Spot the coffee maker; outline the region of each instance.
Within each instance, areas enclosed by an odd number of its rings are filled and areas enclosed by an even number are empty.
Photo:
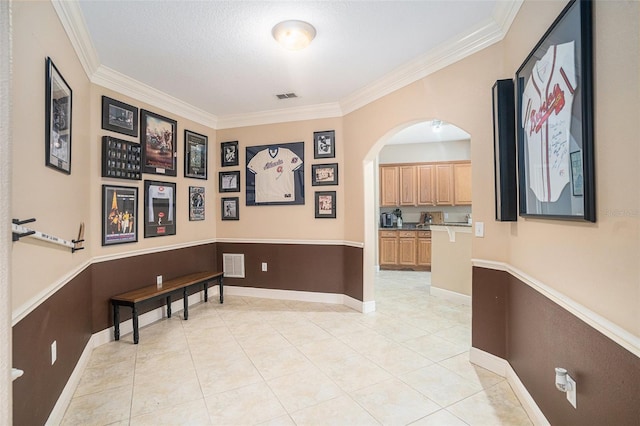
[[[394,216],[396,216],[391,213],[381,213],[380,218],[380,227],[383,228],[389,228],[393,227],[394,217]]]

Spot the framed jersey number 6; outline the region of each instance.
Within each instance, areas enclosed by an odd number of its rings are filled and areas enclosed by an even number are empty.
[[[519,187],[519,207],[521,216],[555,219],[569,219],[596,222],[595,195],[593,125],[593,67],[592,2],[583,0],[573,0],[567,6],[532,51],[516,73],[517,95],[517,124]]]

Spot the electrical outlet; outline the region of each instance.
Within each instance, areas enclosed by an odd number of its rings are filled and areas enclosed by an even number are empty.
[[[52,365],[56,362],[57,358],[57,341],[54,340],[52,344],[51,345],[51,365]]]
[[[569,401],[574,408],[577,408],[577,397],[576,392],[577,394],[576,384],[575,380],[568,375],[567,376],[567,387],[568,389],[566,393],[567,400]]]
[[[268,271],[268,269],[267,262],[262,262],[262,271],[264,272]]]
[[[162,275],[158,275],[157,278],[157,287],[158,289],[162,288],[162,282],[163,278]]]
[[[475,236],[478,237],[484,237],[484,223],[482,222],[476,222],[475,225]]]

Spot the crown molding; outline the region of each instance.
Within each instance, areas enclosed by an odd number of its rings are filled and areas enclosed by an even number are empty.
[[[216,116],[163,92],[101,64],[91,78],[91,82],[95,84],[115,91],[149,104],[198,123],[215,129],[217,125],[218,119]]]
[[[524,2],[524,0],[512,0],[510,1],[497,1],[494,7],[493,14],[493,19],[500,28],[504,38],[511,26],[520,8]]]
[[[50,0],[65,30],[87,76],[91,80],[93,75],[100,65],[100,61],[87,28],[79,3],[76,1]]]
[[[218,117],[217,129],[222,129],[242,127],[269,124],[316,119],[341,117],[344,115],[340,107],[339,103],[326,103],[308,106],[271,110],[245,114],[237,114],[222,116]]]

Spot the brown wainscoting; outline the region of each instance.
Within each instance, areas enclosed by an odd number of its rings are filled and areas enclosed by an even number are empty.
[[[87,268],[46,300],[15,325],[12,330],[13,354],[13,366],[24,371],[24,375],[13,382],[13,425],[44,425],[82,354],[91,336],[91,268]],[[57,362],[51,366],[51,343],[57,341]]]
[[[525,283],[506,272],[474,267],[473,282],[473,346],[499,356],[489,350],[497,338],[490,336],[492,327],[497,334],[505,332],[506,358],[521,381],[551,424],[564,425],[637,425],[640,418],[640,405],[637,400],[640,393],[640,358],[619,345]],[[566,395],[556,390],[554,367],[565,367],[577,383],[577,409],[573,408],[566,399]],[[506,295],[506,315],[496,314],[500,309],[491,310],[491,300]],[[504,324],[499,324],[499,317],[504,318]]]
[[[110,301],[111,296],[156,283],[156,276],[161,275],[166,280],[190,273],[211,270],[217,270],[216,257],[216,244],[212,243],[174,250],[158,252],[97,263],[93,264],[93,275],[92,332],[95,333],[111,327],[113,323],[113,316]],[[143,306],[139,314],[153,310],[163,305],[163,300],[156,303],[150,303]],[[125,321],[131,317],[130,309],[120,309],[120,320]]]
[[[472,342],[473,347],[480,349],[503,359],[507,359],[506,344],[506,315],[508,287],[505,272],[482,268],[473,267],[472,274],[472,311],[473,315]]]
[[[218,269],[222,268],[222,257],[224,253],[245,254],[245,278],[226,278],[225,283],[232,286],[328,293],[346,294],[358,300],[362,300],[362,249],[336,245],[278,244],[236,243],[218,243]],[[262,273],[261,266],[264,261],[268,264],[268,271]]]

